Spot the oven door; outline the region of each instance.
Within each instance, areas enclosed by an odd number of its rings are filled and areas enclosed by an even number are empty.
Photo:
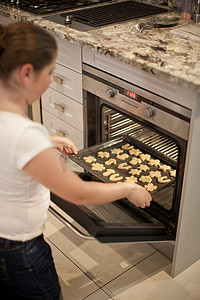
[[[92,236],[102,243],[137,242],[164,241],[174,240],[171,234],[171,230],[150,215],[143,209],[138,208],[130,203],[130,207],[128,207],[128,203],[123,203],[123,201],[118,201],[101,205],[79,206],[70,203],[58,197],[54,194],[51,194],[51,201],[54,203],[50,210],[56,213],[55,204],[80,225]],[[79,227],[76,231],[80,231]]]

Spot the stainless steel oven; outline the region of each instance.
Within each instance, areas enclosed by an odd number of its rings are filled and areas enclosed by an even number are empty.
[[[148,178],[150,174],[154,174],[151,178],[152,184],[157,187],[151,192],[153,200],[150,207],[143,209],[137,208],[126,199],[122,199],[113,203],[96,206],[75,206],[52,194],[52,202],[63,211],[69,215],[97,239],[102,242],[138,242],[175,240],[181,195],[187,145],[190,123],[191,111],[180,105],[149,91],[87,65],[83,63],[83,81],[85,116],[85,142],[86,148],[70,158],[84,168],[84,172],[79,175],[85,180],[95,180],[107,182],[112,181],[110,176],[104,176],[103,172],[110,167],[119,174],[119,182],[126,181],[139,169],[139,173],[134,176],[137,183],[146,186],[140,179],[143,176]],[[93,170],[92,163],[85,162],[85,157],[94,156],[97,163],[104,164],[104,171]],[[115,159],[117,163],[113,166],[106,166],[105,158],[99,157],[98,152],[110,153],[110,158]],[[126,155],[125,161],[121,161],[112,150],[121,148]],[[125,163],[128,168],[122,170],[118,168],[121,163]],[[164,182],[158,180],[159,176],[164,178]],[[131,149],[139,150],[134,155]],[[130,162],[134,157],[137,163]],[[57,211],[52,205],[52,210]],[[159,173],[158,177],[154,176]]]

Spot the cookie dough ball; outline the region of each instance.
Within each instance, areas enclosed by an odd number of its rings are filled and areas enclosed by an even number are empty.
[[[141,171],[141,170],[136,169],[132,169],[129,171],[129,175],[130,174],[134,175],[132,176],[136,175],[140,175]]]
[[[123,150],[119,148],[113,148],[115,149],[111,149],[111,153],[114,154],[119,155],[117,154],[123,153]]]
[[[117,157],[117,159],[122,160],[124,160],[128,158],[130,156],[127,154],[120,154],[122,155],[118,154]]]
[[[116,174],[111,175],[109,179],[112,181],[116,181],[114,182],[119,181],[123,179],[123,176],[120,176],[119,173],[114,173]]]
[[[116,172],[112,169],[107,169],[106,172],[103,173],[103,176],[107,177],[108,176],[115,173]]]
[[[133,183],[138,182],[138,179],[136,177],[132,176],[128,177],[125,177],[126,181],[125,179],[125,182]]]
[[[123,170],[127,170],[131,168],[131,166],[130,166],[126,163],[122,163],[118,165],[118,168]]]
[[[103,164],[97,163],[93,163],[92,166],[92,170],[98,171],[102,171],[106,169],[105,168]]]
[[[149,183],[153,180],[152,179],[150,176],[142,176],[139,178],[139,182],[140,181],[144,183],[146,182]]]
[[[105,161],[105,164],[108,165],[115,164],[116,166],[116,161],[117,163],[116,159],[114,159],[110,158],[109,160]]]
[[[161,172],[159,171],[150,171],[149,174],[151,178],[155,178],[153,177],[157,178],[161,177]]]
[[[101,159],[105,158],[109,158],[110,155],[109,152],[105,152],[102,151],[98,152],[98,157],[103,158]]]
[[[170,179],[168,179],[167,176],[163,176],[159,178],[158,177],[158,182],[161,183],[168,183],[172,180]]]
[[[96,161],[96,158],[92,156],[87,156],[89,157],[84,157],[82,158],[86,161],[84,162],[91,163]]]
[[[146,185],[144,185],[144,187],[147,191],[151,192],[157,189],[157,186],[153,185],[153,183],[149,183]]]

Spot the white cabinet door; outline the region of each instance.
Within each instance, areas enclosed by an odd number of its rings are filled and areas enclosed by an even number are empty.
[[[84,134],[78,130],[61,120],[50,113],[44,110],[42,110],[43,120],[43,124],[47,129],[48,130],[50,135],[53,135],[64,136],[72,140],[76,146],[78,150],[83,149],[84,143]],[[66,158],[67,163],[72,170],[76,172],[83,172],[83,169],[71,160],[68,158]]]
[[[65,39],[65,40],[58,38],[56,38],[58,47],[58,52],[57,63],[68,67],[68,68],[80,73],[82,73],[82,64],[81,47],[78,45],[73,44],[69,42]]]
[[[79,130],[83,132],[83,105],[67,97],[53,89],[49,88],[42,96],[42,105],[43,109],[44,109],[51,113],[55,116],[61,119]]]
[[[48,130],[51,136],[52,135],[64,136],[72,140],[78,149],[78,150],[83,149],[84,143],[84,137],[83,132],[80,131],[70,125],[48,112],[43,109],[42,113],[43,117],[43,123],[44,125]]]
[[[80,103],[83,103],[82,88],[82,75],[58,64],[56,64],[56,68],[52,76],[52,82],[50,86],[51,87],[61,93],[75,100]]]

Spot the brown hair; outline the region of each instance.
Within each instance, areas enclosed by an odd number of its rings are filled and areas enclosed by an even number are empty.
[[[24,64],[29,63],[33,65],[35,71],[38,72],[42,70],[46,66],[52,62],[56,54],[57,50],[57,45],[55,39],[45,30],[35,25],[29,23],[21,22],[18,22],[3,26],[0,25],[0,79],[8,84],[8,81],[13,71]]]

